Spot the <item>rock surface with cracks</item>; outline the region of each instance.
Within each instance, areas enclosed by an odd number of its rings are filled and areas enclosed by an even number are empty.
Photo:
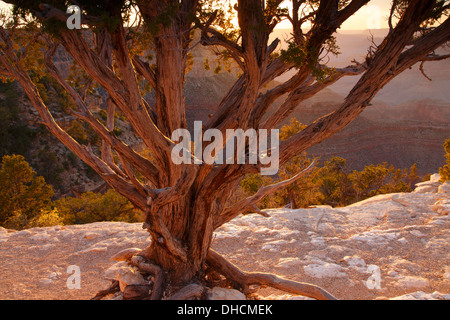
[[[450,258],[448,250],[450,239],[449,229],[450,193],[449,182],[440,184],[438,175],[433,175],[431,181],[419,184],[414,192],[382,195],[342,208],[333,208],[324,206],[308,209],[268,209],[269,219],[258,215],[246,215],[233,220],[216,231],[212,247],[230,261],[246,272],[264,272],[276,274],[284,278],[318,285],[340,299],[450,299]],[[147,246],[150,239],[139,223],[103,222],[83,225],[61,226],[14,231],[0,228],[0,299],[91,299],[99,290],[108,288],[112,281],[118,281],[118,292],[113,296],[120,300],[125,295],[151,294],[152,276],[143,276],[131,265],[126,262],[131,256]],[[257,292],[258,299],[305,299],[272,289],[262,289]],[[229,299],[244,298],[238,292],[211,288],[204,296],[212,298]],[[80,289],[69,289],[68,283],[73,280],[73,271],[68,266],[78,266],[80,271]]]

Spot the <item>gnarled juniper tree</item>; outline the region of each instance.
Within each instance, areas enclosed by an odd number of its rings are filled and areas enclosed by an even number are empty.
[[[171,138],[172,131],[187,127],[184,87],[190,49],[197,44],[217,47],[241,69],[241,75],[220,103],[203,130],[217,129],[224,133],[229,129],[274,129],[290,115],[299,103],[346,76],[361,75],[360,79],[337,109],[281,143],[279,150],[279,165],[343,129],[363,111],[381,88],[398,75],[419,62],[448,58],[434,51],[450,40],[449,2],[438,0],[394,1],[389,17],[389,32],[380,45],[370,49],[366,59],[344,68],[329,68],[321,59],[325,51],[334,51],[333,34],[370,0],[285,0],[238,0],[232,9],[237,15],[238,25],[232,30],[220,2],[212,0],[152,0],[144,1],[106,0],[101,2],[82,0],[72,1],[82,9],[82,30],[66,28],[68,1],[52,1],[48,4],[29,0],[8,0],[14,7],[13,20],[0,27],[0,64],[2,76],[19,82],[49,131],[95,171],[112,187],[146,213],[145,227],[153,237],[150,245],[132,260],[135,265],[156,276],[152,297],[156,299],[173,294],[178,298],[199,295],[203,288],[187,285],[204,277],[206,265],[216,270],[245,290],[251,285],[265,284],[279,289],[320,299],[334,298],[317,286],[281,279],[269,274],[242,272],[210,248],[214,230],[242,213],[253,212],[266,215],[254,205],[266,195],[301,178],[309,169],[289,180],[264,187],[252,196],[230,205],[228,200],[245,174],[259,172],[263,164],[174,164],[171,160],[172,150],[176,144]],[[103,147],[97,152],[77,142],[59,126],[40,96],[35,80],[41,69],[37,60],[29,59],[43,52],[44,71],[56,79],[73,101],[73,114],[92,128],[103,141]],[[115,127],[114,114],[117,107],[152,154],[152,160],[139,154],[113,133]],[[86,101],[86,89],[94,83],[108,93],[108,108],[106,124],[99,122]],[[57,50],[64,50],[73,60],[78,70],[85,75],[81,86],[69,81],[55,64],[53,58]],[[292,22],[292,35],[286,50],[278,50],[280,40],[269,41],[269,36],[282,19]],[[151,106],[144,100],[141,83],[143,77],[151,87],[156,98]],[[288,80],[267,90],[267,84],[289,71],[295,71]],[[264,117],[269,107],[282,95],[286,98],[273,114]],[[19,43],[19,35],[34,30],[35,40]],[[150,60],[145,57],[150,51],[154,57]],[[193,39],[200,34],[200,43]]]

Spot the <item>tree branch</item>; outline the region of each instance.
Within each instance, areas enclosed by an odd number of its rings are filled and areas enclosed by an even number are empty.
[[[268,218],[271,216],[268,213],[261,210],[255,205],[252,205],[250,208],[256,213],[264,217]]]
[[[341,24],[351,17],[353,15],[365,5],[369,3],[370,0],[352,0],[350,4],[349,4],[338,12],[337,16],[337,20],[339,24]]]
[[[124,84],[104,62],[89,46],[79,31],[73,30],[64,30],[60,32],[61,39],[61,43],[67,51],[84,70],[106,90],[116,105],[125,115],[135,130],[136,134],[140,136],[147,147],[151,150],[159,164],[164,164],[170,158],[171,148],[174,144],[168,138],[163,135],[153,122],[146,110],[142,97],[138,99],[135,92],[128,92],[129,86],[125,88]],[[121,59],[119,56],[115,58]]]
[[[318,120],[303,130],[287,140],[282,142],[280,146],[280,164],[284,163],[294,155],[303,152],[310,147],[322,141],[343,129],[359,115],[381,88],[396,76],[416,63],[445,42],[449,40],[450,31],[448,18],[444,23],[417,42],[413,47],[405,51],[404,49],[412,35],[416,32],[420,25],[428,16],[434,2],[430,0],[425,1],[413,0],[392,33],[388,35],[375,53],[367,70],[346,98],[341,107],[331,114]]]
[[[312,76],[300,86],[293,90],[286,99],[271,116],[267,118],[261,126],[261,128],[272,129],[270,128],[275,128],[293,112],[301,102],[313,96],[319,92],[335,83],[345,76],[354,76],[359,75],[366,71],[367,65],[365,64],[360,64],[358,65],[349,66],[345,68],[341,68],[330,70],[331,74],[324,81],[312,83],[315,80]]]
[[[308,55],[296,74],[289,80],[260,96],[255,104],[254,113],[254,122],[259,124],[265,112],[272,103],[279,97],[284,94],[291,92],[289,97],[272,117],[271,121],[266,121],[263,125],[264,128],[273,128],[291,113],[293,109],[301,100],[309,97],[340,79],[342,76],[351,74],[346,71],[341,70],[330,77],[324,82],[324,86],[317,85],[309,90],[304,91],[307,86],[304,84],[311,84],[307,79],[312,79],[310,67],[308,61],[312,62],[316,60],[323,44],[349,17],[369,1],[367,0],[354,0],[342,10],[338,12],[338,1],[322,1],[316,13],[317,18],[313,27],[310,33],[307,46]],[[297,2],[294,12],[299,9],[300,4]],[[300,26],[294,25],[292,26],[300,28],[301,23],[297,22]],[[298,43],[296,34],[294,31],[294,37]],[[298,12],[294,18],[298,20]],[[299,94],[303,91],[307,94]],[[301,46],[301,43],[296,44]]]
[[[314,160],[308,167],[290,179],[266,186],[260,189],[252,196],[248,197],[225,209],[217,218],[215,224],[215,228],[219,227],[225,223],[233,219],[241,213],[246,211],[254,205],[260,201],[266,196],[280,189],[296,182],[302,178],[307,174],[313,170],[315,166],[316,160]]]
[[[244,52],[241,46],[234,42],[228,39],[222,34],[214,28],[207,26],[209,27],[202,28],[201,37],[201,44],[204,46],[220,46],[226,49],[230,54],[241,69],[242,71],[246,72],[246,64],[243,60],[245,61],[245,57]],[[212,34],[212,36],[209,36],[208,33]]]
[[[4,28],[0,26],[0,37],[3,42],[2,50],[0,50],[0,61],[3,65],[14,77],[22,86],[29,99],[39,114],[44,123],[52,134],[57,138],[81,159],[97,172],[105,181],[140,208],[145,209],[147,200],[138,193],[134,186],[115,173],[108,165],[96,156],[87,148],[82,146],[63,130],[56,122],[43,102],[35,85],[20,64],[12,48],[12,44],[9,36]]]
[[[292,91],[302,85],[309,81],[312,77],[310,75],[309,69],[307,66],[303,66],[298,72],[287,81],[286,81],[272,89],[269,90],[265,93],[260,95],[257,100],[255,104],[255,109],[253,113],[254,122],[259,123],[269,107],[276,99],[287,93]]]
[[[424,77],[430,81],[432,81],[432,79],[425,74],[424,67],[425,62],[430,61],[439,61],[444,60],[450,58],[450,54],[448,55],[439,55],[431,54],[422,59],[420,64],[419,69]]]
[[[79,111],[77,112],[71,112],[79,118],[89,123],[94,131],[105,141],[125,160],[135,165],[138,169],[151,183],[155,184],[157,183],[158,169],[148,160],[140,156],[120,140],[113,135],[111,130],[105,127],[98,120],[91,112],[80,95],[76,91],[73,87],[69,85],[59,72],[52,60],[52,58],[59,44],[54,43],[46,53],[45,56],[45,64],[49,73],[59,82],[69,95],[77,106]],[[107,162],[114,170],[124,176],[125,176],[113,162]]]
[[[142,58],[137,55],[136,54],[133,58],[133,64],[136,69],[150,84],[153,88],[156,88],[156,76],[155,74],[148,63],[143,61]]]

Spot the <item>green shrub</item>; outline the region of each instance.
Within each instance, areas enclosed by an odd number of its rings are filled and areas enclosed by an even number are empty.
[[[444,144],[444,149],[446,153],[445,157],[446,159],[446,163],[443,167],[439,169],[440,179],[441,182],[449,181],[450,179],[450,139],[447,139]]]
[[[40,215],[39,215],[34,218],[29,222],[28,227],[49,227],[59,225],[64,225],[63,220],[59,213],[57,209],[52,209],[54,210],[46,211],[42,211]]]
[[[57,200],[54,204],[61,216],[64,224],[83,224],[104,221],[112,221],[135,222],[142,221],[142,215],[140,211],[135,209],[133,205],[124,197],[119,194],[114,190],[110,189],[103,195],[91,192],[83,193],[80,198],[68,197]]]
[[[321,166],[317,166],[304,178],[278,191],[257,205],[261,208],[289,206],[293,208],[307,207],[313,205],[330,205],[334,207],[346,206],[379,194],[402,192],[410,192],[415,182],[419,180],[417,173],[417,166],[413,165],[409,170],[396,169],[386,163],[366,166],[362,171],[352,171],[348,168],[346,159],[338,157],[332,157]],[[294,157],[281,167],[277,178],[274,182],[290,179],[309,165],[312,161],[305,153]],[[272,182],[257,174],[245,177],[242,181],[240,190],[246,196],[256,193],[259,188]],[[280,140],[286,140],[306,127],[295,119],[291,119],[290,123],[280,128]]]
[[[56,209],[51,210],[43,210],[37,215],[31,219],[20,211],[15,211],[4,223],[4,227],[11,229],[21,230],[30,228],[41,227],[49,227],[59,225],[63,225],[63,221]]]
[[[51,204],[51,199],[54,194],[53,189],[50,185],[46,183],[43,177],[37,175],[21,155],[3,156],[0,174],[0,224],[3,225],[9,220],[8,224],[15,224],[22,229],[27,226],[29,221],[37,217],[43,212],[50,210]]]
[[[83,125],[80,121],[76,120],[73,120],[70,124],[69,128],[67,129],[67,133],[71,135],[73,139],[82,144],[86,144],[88,141],[88,136],[85,129]]]

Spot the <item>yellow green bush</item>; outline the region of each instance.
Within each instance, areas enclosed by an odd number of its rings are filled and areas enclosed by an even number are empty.
[[[439,169],[439,173],[441,178],[441,182],[449,181],[450,179],[450,139],[447,139],[444,144],[444,149],[446,153],[445,157],[446,159],[446,163],[443,167]]]
[[[30,222],[44,212],[51,210],[51,200],[54,194],[52,186],[46,183],[43,177],[37,175],[21,155],[7,155],[2,158],[2,164],[0,172],[0,225],[6,225],[19,229],[27,227]]]
[[[67,225],[76,224],[82,224],[103,221],[112,221],[135,222],[142,221],[142,213],[138,210],[125,198],[112,189],[109,189],[104,195],[91,192],[84,193],[79,198],[71,197],[62,198],[54,202],[54,205],[62,218],[63,223]]]

